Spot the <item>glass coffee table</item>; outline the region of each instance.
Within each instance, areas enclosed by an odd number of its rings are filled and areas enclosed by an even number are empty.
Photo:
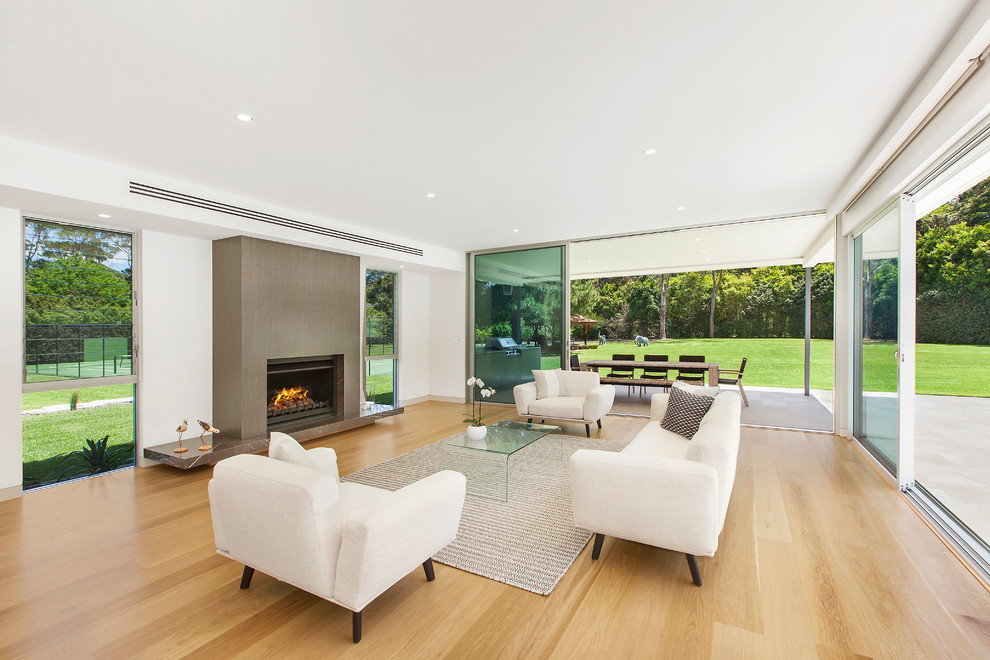
[[[479,440],[471,440],[464,432],[443,441],[440,450],[440,469],[451,469],[463,473],[467,478],[467,492],[471,495],[506,501],[508,493],[509,458],[524,449],[527,457],[541,459],[561,460],[561,448],[562,429],[558,426],[507,421],[489,424],[486,436]]]

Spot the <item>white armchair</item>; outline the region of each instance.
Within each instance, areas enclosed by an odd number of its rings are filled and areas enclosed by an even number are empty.
[[[454,471],[441,471],[394,492],[353,483],[339,482],[334,450],[326,448],[304,449],[288,436],[274,438],[269,452],[278,458],[242,454],[218,462],[208,489],[217,552],[245,565],[240,588],[249,588],[255,569],[351,610],[353,642],[360,642],[363,609],[379,595],[422,563],[428,581],[435,579],[431,556],[455,539],[465,496],[465,477]]]
[[[588,371],[564,371],[559,370],[533,370],[535,381],[515,386],[513,390],[514,399],[518,414],[532,422],[534,418],[576,422],[585,424],[586,435],[590,438],[590,424],[594,421],[601,430],[601,418],[609,412],[614,401],[615,389],[613,385],[601,385],[599,373]]]

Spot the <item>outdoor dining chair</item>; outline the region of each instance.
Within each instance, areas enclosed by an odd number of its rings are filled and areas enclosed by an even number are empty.
[[[640,378],[643,379],[666,382],[668,384],[659,386],[663,389],[669,388],[670,381],[668,379],[669,368],[665,366],[661,367],[648,366],[644,368]],[[668,362],[669,355],[644,354],[644,361],[649,362]],[[641,384],[640,389],[640,395],[642,395],[646,386]]]
[[[635,367],[619,366],[613,366],[607,377],[610,378],[617,378],[630,379],[630,382],[635,376]],[[612,354],[611,360],[633,361],[636,359],[634,354]],[[629,386],[629,393],[631,393],[631,383]]]
[[[701,368],[696,369],[692,368],[683,368],[678,370],[676,380],[683,382],[704,385],[707,369]],[[705,357],[702,355],[679,355],[678,362],[705,362]],[[714,386],[716,384],[709,384]]]
[[[743,372],[747,363],[747,358],[743,358],[739,370],[721,370],[719,374],[718,384],[722,384],[737,385],[741,395],[742,400],[745,406],[748,406],[748,401],[742,383]],[[725,378],[722,374],[726,374]]]

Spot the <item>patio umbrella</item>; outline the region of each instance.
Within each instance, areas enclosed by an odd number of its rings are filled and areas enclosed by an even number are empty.
[[[597,325],[598,321],[585,317],[579,314],[573,314],[570,318],[570,322],[571,326],[583,326],[583,333],[585,341],[587,341],[587,328],[593,325]]]

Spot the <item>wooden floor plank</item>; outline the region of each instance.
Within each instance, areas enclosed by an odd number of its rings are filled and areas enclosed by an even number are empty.
[[[212,658],[353,657],[548,658],[599,657],[990,657],[990,596],[851,443],[836,436],[744,428],[735,487],[715,558],[699,558],[704,587],[692,585],[684,555],[608,537],[600,560],[593,561],[586,547],[550,596],[543,597],[439,564],[436,582],[426,583],[421,571],[411,573],[366,608],[364,640],[351,643],[349,611],[259,574],[249,590],[238,589],[241,567],[215,553],[206,491],[209,469],[182,472],[161,466],[122,472],[26,494],[22,499],[0,503],[0,657],[208,657]],[[463,430],[464,405],[431,402],[409,406],[403,415],[306,444],[333,446],[343,475]],[[644,419],[609,416],[599,437],[626,443],[647,423]],[[514,408],[492,406],[493,419],[515,419]],[[583,426],[564,429],[582,435]]]

